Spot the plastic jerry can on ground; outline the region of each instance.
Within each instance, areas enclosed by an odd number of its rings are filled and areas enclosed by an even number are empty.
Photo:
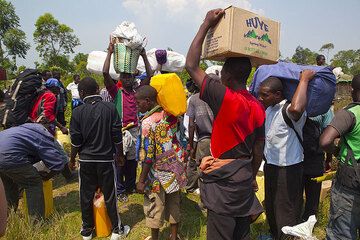
[[[44,203],[44,214],[45,218],[48,218],[53,212],[54,207],[53,200],[53,186],[51,178],[50,180],[44,181],[43,180],[43,185]],[[23,193],[24,205],[24,211],[26,215],[27,217],[28,215],[28,209],[27,202],[26,193],[25,189]]]
[[[95,194],[93,204],[93,209],[95,228],[96,236],[99,237],[106,237],[110,235],[112,226],[111,222],[107,213],[107,211],[103,194],[102,194],[99,189]]]

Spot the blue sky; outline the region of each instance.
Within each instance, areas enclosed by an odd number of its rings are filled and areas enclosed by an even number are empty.
[[[18,64],[34,67],[34,61],[40,61],[33,40],[34,25],[38,17],[47,12],[53,14],[55,18],[73,28],[75,33],[80,39],[81,45],[74,50],[78,52],[88,53],[94,50],[102,50],[106,49],[110,33],[124,20],[133,21],[141,34],[147,37],[148,41],[147,49],[154,48],[165,48],[169,47],[185,55],[192,40],[207,11],[216,7],[225,7],[232,5],[254,11],[270,18],[281,22],[281,32],[280,49],[283,56],[291,57],[298,45],[309,48],[314,51],[318,51],[323,44],[331,42],[335,45],[335,49],[330,53],[330,57],[339,50],[360,49],[360,36],[358,15],[360,11],[360,0],[303,0],[299,1],[289,0],[171,0],[63,0],[11,0],[20,19],[21,29],[27,34],[27,40],[31,45],[31,49],[28,53],[26,59],[18,59]]]

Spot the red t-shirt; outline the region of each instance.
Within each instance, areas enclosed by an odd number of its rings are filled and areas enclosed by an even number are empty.
[[[208,76],[206,76],[203,82],[200,94],[200,98],[208,104],[214,113],[214,120],[211,139],[211,150],[213,157],[225,159],[247,158],[251,158],[252,152],[252,148],[256,140],[264,139],[265,110],[261,103],[246,90],[235,91],[212,79]]]

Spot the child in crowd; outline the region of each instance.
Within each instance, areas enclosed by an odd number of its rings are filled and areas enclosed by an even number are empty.
[[[70,164],[71,168],[75,168],[75,157],[79,152],[80,171],[79,169],[80,187],[80,203],[82,215],[82,227],[81,234],[84,240],[92,239],[94,227],[93,210],[93,199],[95,193],[98,187],[104,195],[107,210],[112,226],[112,231],[111,240],[116,240],[128,234],[130,230],[130,226],[123,226],[120,219],[117,207],[116,194],[115,171],[115,160],[120,165],[124,165],[124,159],[122,145],[121,124],[119,116],[113,103],[104,102],[99,94],[99,87],[94,79],[87,77],[80,81],[78,87],[80,96],[84,104],[74,109],[71,120],[70,127],[72,148]]]
[[[111,55],[114,50],[114,44],[110,41],[108,49],[108,53],[103,68],[104,84],[109,94],[114,101],[117,110],[122,122],[122,127],[124,130],[124,137],[123,141],[124,145],[126,162],[124,166],[117,166],[117,193],[119,201],[126,202],[128,199],[127,194],[135,192],[136,174],[137,165],[136,156],[136,140],[139,133],[137,111],[134,86],[135,82],[135,74],[127,73],[120,73],[120,82],[116,83],[111,77],[109,73]],[[147,79],[143,80],[141,84],[149,84],[152,75],[152,71],[144,49],[140,52],[145,64],[147,75]],[[125,134],[125,128],[127,132]]]
[[[186,185],[185,168],[183,164],[183,152],[176,136],[177,126],[177,118],[167,113],[157,104],[156,100],[157,92],[153,87],[147,85],[139,88],[135,94],[139,112],[146,113],[141,122],[141,136],[140,159],[142,162],[142,170],[139,181],[137,184],[137,190],[141,193],[145,193],[144,198],[144,211],[146,218],[146,226],[151,228],[151,236],[146,239],[159,240],[159,228],[162,227],[164,219],[168,220],[171,225],[171,234],[170,239],[173,240],[177,239],[178,227],[180,220],[180,189]]]

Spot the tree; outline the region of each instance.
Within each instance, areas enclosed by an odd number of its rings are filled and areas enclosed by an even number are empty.
[[[37,44],[36,49],[39,53],[40,57],[42,57],[47,66],[58,66],[59,62],[64,63],[64,59],[67,58],[68,60],[68,54],[74,53],[74,48],[80,45],[80,41],[77,36],[73,33],[74,31],[68,26],[64,24],[60,24],[58,20],[53,17],[50,13],[45,13],[44,15],[40,16],[37,20],[35,24],[34,41]]]
[[[344,73],[352,74],[353,75],[360,74],[360,49],[356,50],[347,50],[339,51],[336,55],[335,53],[334,57],[331,62],[331,65],[335,67],[341,67]]]
[[[77,53],[73,59],[74,65],[78,65],[79,63],[83,61],[86,62],[87,62],[88,54],[80,53],[78,53],[78,55]]]
[[[10,3],[4,0],[0,0],[0,62],[3,67],[6,66],[12,70],[16,69],[16,57],[25,58],[26,54],[31,45],[26,42],[26,36],[24,32],[20,30],[19,17],[16,15],[14,6]],[[12,60],[11,62],[10,57]]]
[[[89,54],[79,53],[74,57],[73,62],[73,64],[75,68],[75,71],[78,75],[79,73],[81,77],[84,77],[90,75],[89,70],[88,72],[86,68],[88,55]]]
[[[314,52],[307,48],[304,49],[303,47],[299,46],[298,46],[295,51],[295,53],[292,57],[292,62],[299,64],[308,65],[312,65],[316,63],[316,56],[319,55],[315,52]]]
[[[329,54],[330,50],[334,49],[334,44],[332,43],[328,43],[326,44],[325,44],[321,47],[319,51],[322,52],[326,50],[327,52],[327,59],[325,60],[329,61]]]

